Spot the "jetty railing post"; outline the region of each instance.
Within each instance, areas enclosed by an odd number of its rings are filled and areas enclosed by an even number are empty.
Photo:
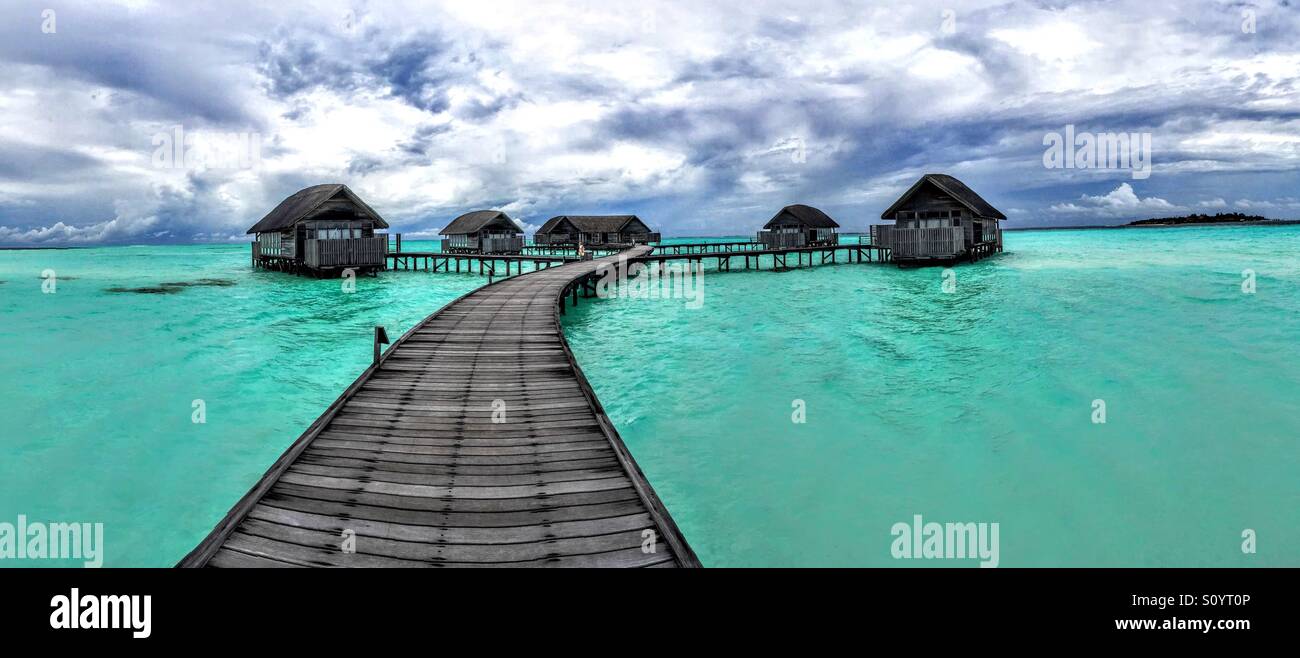
[[[375,326],[374,337],[374,359],[373,363],[376,368],[380,368],[382,352],[381,344],[389,344],[389,339],[383,326]]]

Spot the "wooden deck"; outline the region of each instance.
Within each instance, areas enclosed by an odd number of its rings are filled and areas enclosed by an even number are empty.
[[[652,254],[628,257],[628,261],[662,267],[669,261],[684,261],[688,263],[701,264],[707,259],[714,262],[718,271],[731,271],[733,259],[743,259],[745,269],[761,269],[762,257],[767,256],[771,261],[771,270],[786,270],[821,264],[836,264],[841,253],[847,262],[886,262],[889,258],[889,250],[874,245],[848,243],[844,244],[774,249],[754,249],[746,247],[735,251],[721,250],[687,253],[661,253],[657,246]],[[792,254],[797,262],[792,265],[787,261]],[[723,243],[749,245],[754,243]]]
[[[628,452],[574,360],[558,323],[559,304],[577,281],[589,279],[602,262],[619,263],[614,256],[596,260],[573,262],[499,281],[464,296],[425,319],[393,345],[379,367],[368,368],[283,455],[204,540],[178,566],[246,567],[251,566],[419,567],[470,566],[643,567],[699,566],[698,560]],[[624,255],[644,256],[650,249],[641,246]],[[347,550],[348,537],[355,537],[355,552]]]
[[[968,234],[969,227],[900,228],[888,225],[871,225],[869,236],[859,236],[859,243],[879,246],[889,250],[892,261],[900,265],[947,265],[965,261],[972,262],[1002,252],[1001,228],[993,228],[977,243],[972,232]]]
[[[462,272],[462,264],[466,273],[474,273],[477,265],[477,273],[491,277],[511,275],[512,271],[516,274],[522,274],[524,263],[531,263],[534,270],[549,268],[578,260],[577,255],[565,256],[449,253],[444,252],[389,252],[386,257],[390,264],[388,269],[397,270],[421,270],[433,272]]]

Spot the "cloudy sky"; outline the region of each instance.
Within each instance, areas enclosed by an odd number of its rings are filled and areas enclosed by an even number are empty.
[[[923,172],[947,172],[962,179],[1021,226],[1111,223],[1155,216],[1235,210],[1286,219],[1300,215],[1300,12],[1288,2],[844,2],[750,0],[723,2],[446,0],[442,2],[154,1],[0,1],[0,245],[233,241],[285,196],[309,184],[344,181],[401,232],[430,235],[464,210],[499,207],[533,228],[557,213],[634,212],[673,235],[747,235],[786,203],[809,203],[827,211],[849,230],[865,227]],[[1150,176],[1139,179],[1130,168],[1046,168],[1044,138],[1069,124],[1081,133],[1150,133]],[[192,158],[171,158],[167,140],[179,131],[197,144]]]

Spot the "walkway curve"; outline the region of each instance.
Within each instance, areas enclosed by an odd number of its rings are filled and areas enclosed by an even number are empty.
[[[694,567],[700,563],[620,439],[572,355],[558,320],[558,299],[573,282],[592,275],[601,264],[619,265],[619,256],[571,263],[502,280],[461,297],[422,321],[394,344],[379,369],[368,368],[280,458],[178,567],[322,566],[341,567],[499,566]],[[621,255],[634,258],[651,251],[641,246]]]

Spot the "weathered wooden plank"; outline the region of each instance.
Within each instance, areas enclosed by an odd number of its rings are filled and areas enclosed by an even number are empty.
[[[352,478],[320,476],[299,472],[293,466],[279,478],[284,482],[359,491],[416,497],[455,499],[459,498],[478,499],[527,498],[568,493],[598,491],[622,488],[628,486],[628,478],[624,475],[600,479],[532,485],[504,486],[447,486],[391,483],[378,481],[364,481]]]
[[[494,433],[489,436],[475,437],[450,432],[436,435],[429,434],[410,436],[392,433],[378,434],[349,432],[331,429],[321,433],[321,438],[345,441],[434,446],[494,447],[511,446],[531,446],[554,441],[561,437],[569,442],[582,441],[598,441],[602,438],[597,432],[572,432],[557,430],[547,430],[553,434],[546,436],[531,434],[512,436]]]
[[[609,457],[609,453],[597,444],[581,449],[550,450],[543,452],[521,452],[504,454],[484,455],[461,454],[454,450],[429,448],[414,446],[385,446],[370,444],[366,447],[361,447],[351,444],[320,440],[315,443],[313,447],[340,448],[359,450],[367,450],[379,458],[391,458],[410,459],[417,456],[431,463],[465,464],[470,465],[509,465],[543,463]]]
[[[650,516],[642,510],[628,514],[592,519],[498,527],[461,527],[447,524],[443,521],[429,524],[398,523],[354,517],[341,519],[331,514],[321,514],[286,508],[270,503],[264,503],[254,507],[249,517],[272,523],[340,535],[344,529],[350,529],[359,537],[371,537],[399,541],[449,545],[454,544],[472,545],[540,543],[558,539],[578,539],[654,528]]]
[[[493,404],[469,404],[441,405],[427,402],[419,403],[395,397],[364,396],[358,395],[347,405],[348,409],[362,409],[397,410],[413,416],[418,411],[429,415],[448,414],[480,413],[489,416],[499,411]],[[590,411],[589,406],[579,394],[556,401],[531,403],[521,400],[512,405],[510,398],[498,398],[505,402],[506,420],[496,424],[505,424],[511,415],[544,415],[540,412],[559,410],[565,410],[567,414],[575,410]]]
[[[575,430],[588,429],[599,425],[594,418],[579,416],[567,420],[521,421],[512,425],[492,423],[490,419],[482,422],[469,418],[464,418],[442,422],[434,422],[435,419],[422,419],[415,417],[386,416],[375,414],[364,414],[348,412],[345,408],[335,419],[334,424],[355,427],[381,429],[402,429],[453,430],[471,425],[485,432],[517,430],[521,428],[536,429],[559,428],[567,428]]]
[[[420,411],[408,413],[397,409],[386,410],[373,408],[345,408],[344,413],[352,426],[365,426],[383,428],[408,428],[434,430],[453,430],[462,429],[487,433],[506,432],[523,429],[538,430],[542,429],[589,428],[593,426],[589,411],[577,409],[559,410],[537,414],[511,413],[507,405],[501,412],[505,416],[495,417],[481,409],[467,409],[459,414]]]
[[[400,470],[393,466],[347,464],[331,461],[299,459],[291,468],[289,472],[353,479],[361,481],[444,486],[480,486],[489,487],[538,486],[561,483],[613,478],[625,476],[616,464],[613,468],[576,469],[538,473],[507,473],[484,475],[473,475],[457,473],[415,472]]]
[[[455,382],[430,382],[422,381],[418,378],[398,377],[386,373],[375,375],[365,386],[365,390],[388,389],[403,389],[437,391],[452,390],[469,394],[478,393],[496,393],[501,392],[527,394],[542,393],[559,390],[564,391],[572,390],[577,385],[573,380],[561,379],[546,381],[500,382],[459,381]]]
[[[498,462],[484,465],[470,464],[441,456],[403,455],[386,454],[366,451],[323,448],[313,446],[302,454],[301,460],[341,459],[362,464],[370,464],[382,468],[418,467],[435,472],[457,473],[467,475],[542,473],[589,468],[600,468],[617,465],[617,460],[612,456],[603,456],[587,459],[511,464]]]
[[[406,496],[351,491],[279,482],[273,490],[285,494],[362,505],[417,511],[454,513],[491,514],[535,513],[541,515],[568,508],[592,506],[638,499],[633,488],[563,494],[537,498],[484,500],[474,499],[453,500],[430,498],[414,498]],[[346,503],[339,508],[348,508]]]
[[[603,447],[598,440],[559,443],[555,442],[540,442],[534,445],[485,447],[432,446],[403,443],[359,442],[321,439],[316,444],[326,447],[345,447],[357,450],[369,450],[376,453],[394,453],[464,457],[527,457],[534,458],[551,457],[570,458],[576,453],[600,452]]]
[[[340,515],[337,501],[282,494],[276,489],[268,494],[262,502],[278,507],[340,518],[364,519],[394,523],[434,526],[477,527],[505,527],[529,525],[542,525],[572,521],[597,520],[644,512],[644,508],[630,488],[622,501],[520,511],[497,511],[491,512],[414,510],[356,503],[349,503],[345,516]]]
[[[491,544],[465,545],[428,541],[409,541],[366,535],[357,530],[355,537],[357,553],[412,561],[466,563],[492,563],[517,562],[585,555],[635,548],[639,551],[642,541],[642,527],[634,530],[587,537],[560,538],[515,544]],[[251,535],[286,543],[320,549],[324,552],[334,550],[342,554],[343,528],[323,530],[267,522],[250,514],[240,529]]]
[[[545,428],[507,427],[487,429],[477,429],[467,426],[463,431],[449,430],[407,429],[385,428],[379,431],[363,428],[343,426],[331,427],[321,434],[340,440],[369,440],[393,443],[423,444],[428,439],[430,445],[438,445],[440,440],[463,440],[467,446],[477,441],[527,439],[544,440],[598,440],[603,437],[597,430],[576,430],[569,428]],[[494,445],[509,445],[507,442]]]
[[[262,556],[248,554],[226,547],[218,550],[208,565],[217,568],[303,568],[304,565],[281,561]]]

